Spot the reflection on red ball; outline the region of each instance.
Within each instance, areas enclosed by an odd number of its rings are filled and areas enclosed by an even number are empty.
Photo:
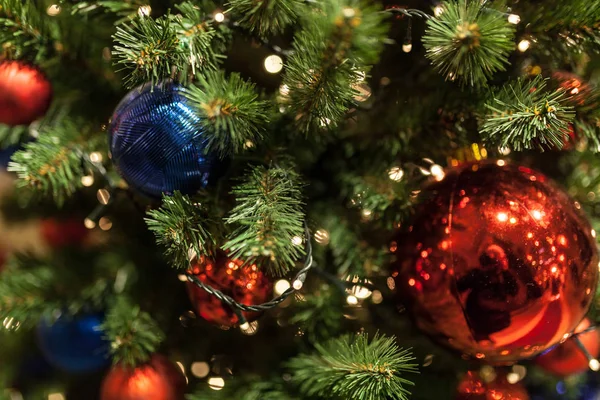
[[[69,246],[75,246],[80,245],[85,241],[90,231],[85,227],[82,219],[71,218],[73,219],[60,220],[52,219],[45,219],[41,221],[40,226],[42,236],[48,245],[54,248],[59,248]]]
[[[536,355],[550,348],[572,332],[587,312],[594,295],[598,277],[598,253],[594,232],[580,210],[580,206],[542,174],[525,167],[510,166],[501,160],[464,165],[447,171],[445,178],[426,187],[420,192],[421,204],[417,207],[414,220],[398,232],[391,247],[396,257],[391,266],[390,287],[395,287],[399,303],[406,305],[421,329],[446,345],[474,358],[491,363],[509,363]]]
[[[214,288],[231,297],[239,303],[247,305],[257,305],[270,300],[273,294],[273,282],[253,264],[244,264],[242,260],[231,259],[223,252],[219,252],[214,260],[202,257],[190,267],[190,272],[198,277],[200,281]],[[225,326],[234,326],[238,324],[238,318],[230,307],[195,284],[188,282],[188,292],[192,303],[201,317],[210,322]],[[243,312],[244,317],[249,321],[257,319],[261,313],[251,312]]]
[[[486,382],[477,372],[469,371],[458,385],[457,392],[455,400],[529,400],[529,396],[523,386],[517,383],[513,385],[507,381],[505,375],[501,374],[490,382]]]
[[[51,84],[42,72],[35,67],[16,61],[4,61],[0,63],[0,123],[12,126],[17,125],[29,124],[46,113],[50,105],[52,96],[52,91]]]
[[[100,400],[183,400],[186,386],[186,380],[181,370],[173,363],[163,356],[159,355],[154,355],[149,362],[134,368],[127,368],[120,366],[113,367],[105,378],[102,385]]]
[[[589,363],[585,355],[578,346],[573,338],[569,338],[567,341],[550,350],[536,359],[537,364],[545,370],[551,373],[561,377],[583,372],[588,369]],[[600,334],[597,329],[577,336],[587,351],[593,358],[597,358],[600,352]],[[590,320],[584,319],[576,328],[575,333],[581,332],[590,326]]]

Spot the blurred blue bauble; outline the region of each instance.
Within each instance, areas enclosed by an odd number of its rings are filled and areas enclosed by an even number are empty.
[[[63,315],[53,322],[47,319],[42,319],[38,325],[37,330],[39,345],[44,355],[53,366],[62,370],[73,373],[83,373],[95,371],[110,364],[110,343],[104,337],[104,332],[101,328],[104,318],[103,314],[98,313],[73,316]]]
[[[219,164],[216,155],[207,154],[207,135],[200,126],[198,116],[194,114],[183,94],[185,88],[170,81],[165,81],[152,88],[149,84],[138,87],[125,96],[117,107],[112,117],[109,130],[112,159],[123,178],[137,191],[150,197],[160,198],[163,193],[170,194],[177,190],[185,194],[191,194],[206,186],[214,177]]]

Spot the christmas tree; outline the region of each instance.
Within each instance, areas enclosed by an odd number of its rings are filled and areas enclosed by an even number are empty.
[[[202,400],[409,399],[596,399],[600,394],[597,280],[599,265],[596,232],[600,227],[600,158],[600,2],[585,0],[409,0],[405,2],[353,0],[89,0],[0,0],[0,147],[2,151],[0,242],[0,399]]]

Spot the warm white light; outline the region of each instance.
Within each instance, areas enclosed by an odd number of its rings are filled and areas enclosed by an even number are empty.
[[[93,185],[94,183],[94,177],[91,175],[86,175],[81,178],[81,182],[84,187],[89,187]]]
[[[496,164],[501,167],[505,165],[507,163],[503,160],[497,160]]]
[[[54,5],[50,5],[47,9],[47,14],[50,16],[55,16],[59,15],[61,11],[61,7],[57,4],[52,4]]]
[[[408,44],[403,44],[402,46],[402,50],[406,53],[407,53],[411,52],[412,48],[412,44],[410,43],[406,43]]]
[[[143,5],[138,8],[138,14],[140,18],[146,17],[150,16],[152,10],[150,5]]]
[[[506,147],[499,147],[498,149],[499,153],[503,155],[507,155],[510,154],[511,151],[510,148]]]
[[[591,359],[589,362],[589,368],[593,371],[599,371],[600,369],[600,362],[596,359]]]
[[[367,209],[363,209],[361,212],[361,213],[364,218],[368,218],[372,215],[372,211]]]
[[[520,52],[524,52],[528,50],[530,47],[531,43],[529,40],[525,39],[524,39],[520,41],[518,45],[518,49]]]
[[[182,363],[178,361],[177,363],[176,361],[176,363],[183,373],[185,374],[185,368],[183,364],[184,363]]]
[[[356,14],[355,8],[347,7],[342,10],[342,12],[344,17],[347,18],[353,18]]]
[[[99,189],[97,192],[97,199],[101,204],[106,205],[110,200],[110,193],[105,189]]]
[[[299,290],[301,289],[303,285],[302,281],[298,280],[295,280],[292,285],[292,286],[295,290]]]
[[[84,225],[87,229],[91,229],[95,228],[96,224],[94,221],[88,218],[87,217],[84,221]]]
[[[539,220],[542,218],[542,213],[538,210],[533,210],[532,213],[532,217],[533,215],[534,219]]]
[[[191,373],[196,377],[201,378],[205,377],[209,374],[210,370],[209,364],[205,362],[193,362],[190,368]]]
[[[282,294],[291,287],[291,286],[290,282],[284,279],[281,279],[276,282],[274,287],[276,295],[280,295]]]
[[[187,282],[188,281],[187,276],[188,275],[183,274],[179,274],[178,277],[179,281],[183,282]]]
[[[248,322],[243,322],[245,323],[241,324],[239,328],[243,331],[249,329],[250,325]]]
[[[508,22],[512,24],[519,24],[521,20],[519,15],[514,14],[510,14],[509,16],[508,14]]]
[[[219,22],[223,22],[225,19],[225,15],[223,13],[219,12],[217,13],[215,13],[214,18],[215,21],[221,23]]]
[[[99,152],[91,152],[89,156],[91,161],[96,163],[97,162],[102,162],[103,158],[102,154]]]
[[[327,245],[329,243],[330,239],[329,232],[326,230],[321,228],[316,231],[314,235],[316,242],[323,245]]]
[[[372,302],[375,304],[379,304],[383,301],[383,297],[381,292],[377,290],[374,290],[372,294]]]
[[[445,174],[442,167],[441,166],[437,164],[433,164],[430,168],[430,172],[432,176],[433,175],[436,181],[440,181],[444,179]]]
[[[111,229],[113,224],[111,220],[107,217],[101,217],[98,224],[101,230],[106,231],[110,230]]]
[[[223,389],[225,385],[225,382],[223,378],[219,377],[212,377],[208,379],[208,384],[210,388],[217,391]]]
[[[358,304],[358,300],[356,296],[352,295],[348,295],[346,300],[349,305],[356,305]]]
[[[60,393],[53,393],[48,395],[48,400],[65,400],[65,398],[64,394]]]
[[[511,372],[506,375],[506,380],[507,378],[508,383],[512,384],[516,384],[519,380],[519,376],[517,373]]]
[[[398,182],[402,180],[404,173],[404,171],[399,167],[393,167],[389,170],[388,171],[388,175],[391,180]]]
[[[245,335],[250,336],[255,335],[258,331],[259,326],[259,322],[258,321],[254,321],[250,323],[249,323],[247,329],[241,329],[242,333]]]
[[[291,240],[292,244],[296,246],[298,246],[302,245],[303,241],[302,237],[298,236],[294,236]]]
[[[503,212],[499,212],[497,215],[497,217],[498,221],[502,222],[506,222],[508,220],[508,216],[507,213]]]
[[[276,73],[280,72],[283,68],[283,62],[282,58],[277,55],[271,55],[267,57],[266,57],[264,61],[264,66],[267,72],[275,74]]]
[[[591,235],[594,239],[596,236],[596,232],[593,228],[591,231]]]
[[[444,9],[442,5],[437,5],[434,9],[434,16],[438,17],[442,15],[444,11]]]
[[[283,96],[287,96],[289,93],[289,86],[285,84],[282,84],[279,89],[279,93]]]

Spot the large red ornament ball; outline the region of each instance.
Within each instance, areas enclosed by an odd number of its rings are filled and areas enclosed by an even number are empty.
[[[270,300],[273,294],[273,282],[253,264],[245,264],[241,260],[229,258],[224,252],[219,252],[214,260],[201,256],[190,268],[190,272],[199,278],[201,282],[210,286],[231,297],[239,303],[247,305],[257,305]],[[212,323],[230,327],[239,324],[238,318],[230,307],[219,299],[192,283],[188,282],[188,293],[195,308],[201,317]],[[259,317],[261,313],[253,312],[242,312],[243,316],[249,321],[253,321]]]
[[[443,180],[428,185],[420,194],[422,201],[411,224],[397,233],[391,249],[395,255],[391,268],[390,286],[394,286],[400,302],[407,306],[419,327],[442,343],[469,356],[492,363],[509,363],[538,354],[559,342],[565,334],[572,333],[589,308],[597,283],[599,261],[594,232],[580,211],[580,206],[542,174],[528,168],[508,165],[501,161],[467,164],[448,171]]]
[[[71,218],[73,219],[60,220],[49,218],[51,219],[43,219],[40,223],[40,230],[43,238],[47,244],[54,248],[61,248],[69,246],[79,246],[83,244],[89,235],[89,230],[85,227],[82,219]]]
[[[529,397],[524,387],[518,383],[512,384],[506,380],[506,376],[502,373],[489,382],[483,379],[479,373],[472,371],[468,371],[458,386],[455,400],[529,400]]]
[[[583,372],[589,369],[589,362],[587,358],[576,343],[574,338],[569,338],[568,340],[543,354],[536,359],[536,363],[545,370],[557,376],[564,377],[574,374]],[[600,334],[597,329],[576,335],[592,358],[597,359],[600,353]],[[584,319],[576,328],[575,333],[581,332],[590,327],[590,320]]]
[[[163,356],[159,355],[153,355],[150,361],[144,364],[134,368],[128,368],[118,365],[112,368],[102,383],[101,394],[100,400],[183,400],[186,387],[186,380],[181,370],[173,363]]]
[[[30,65],[15,61],[2,61],[0,64],[0,123],[12,126],[28,124],[45,115],[50,105],[52,97],[52,88],[50,83],[44,74],[38,69]]]

